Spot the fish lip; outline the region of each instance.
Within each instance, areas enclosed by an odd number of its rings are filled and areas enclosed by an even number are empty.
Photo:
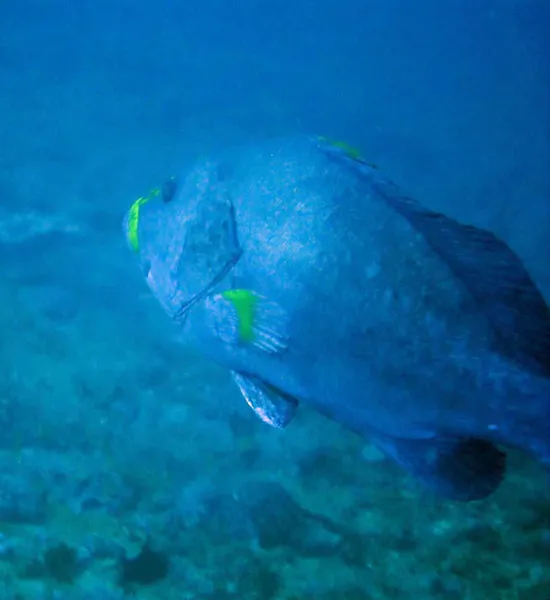
[[[204,299],[212,289],[216,287],[233,269],[239,261],[242,255],[242,249],[239,250],[224,266],[219,273],[215,275],[208,285],[207,285],[193,297],[181,303],[179,307],[173,315],[172,319],[179,324],[183,325],[187,319],[191,308],[197,303]]]

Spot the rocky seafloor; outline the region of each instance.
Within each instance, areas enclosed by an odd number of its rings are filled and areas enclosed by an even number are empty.
[[[260,422],[241,399],[224,372],[200,360],[181,344],[145,291],[137,296],[139,273],[126,292],[116,285],[113,247],[107,244],[104,257],[94,250],[94,267],[85,283],[67,275],[81,264],[93,246],[74,228],[49,222],[15,239],[13,231],[0,240],[4,274],[0,287],[0,596],[1,600],[191,600],[195,599],[284,600],[386,600],[408,598],[431,600],[547,600],[550,596],[550,489],[545,472],[522,456],[511,454],[509,477],[498,492],[486,501],[462,504],[441,500],[431,495],[361,439],[303,408],[286,431],[273,430]],[[102,260],[112,273],[98,283]],[[55,265],[65,265],[52,280]]]

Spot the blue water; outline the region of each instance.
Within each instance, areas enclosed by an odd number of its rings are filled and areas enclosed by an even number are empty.
[[[539,467],[520,456],[511,455],[510,475],[500,491],[484,501],[463,506],[436,498],[360,439],[305,409],[283,433],[261,424],[233,388],[226,373],[197,356],[172,327],[148,291],[121,235],[121,219],[131,202],[191,160],[234,144],[282,134],[318,133],[349,141],[415,198],[455,218],[496,232],[519,254],[546,298],[550,300],[550,6],[546,0],[339,0],[228,0],[139,2],[127,0],[22,0],[0,3],[0,447],[0,600],[238,599],[243,600],[385,600],[402,598],[480,600],[548,600],[550,593],[550,490]]]

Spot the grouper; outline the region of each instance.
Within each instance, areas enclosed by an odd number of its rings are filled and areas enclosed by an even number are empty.
[[[414,202],[348,145],[313,136],[295,136],[231,149],[212,159],[203,159],[132,205],[124,220],[125,236],[156,299],[199,352],[229,370],[248,405],[267,424],[284,429],[302,403],[370,440],[390,457],[440,495],[465,502],[486,497],[498,487],[506,472],[505,447],[519,448],[550,468],[550,309],[517,255],[491,232],[458,222]]]

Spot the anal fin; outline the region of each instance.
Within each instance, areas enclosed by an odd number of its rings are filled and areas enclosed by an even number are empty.
[[[264,382],[258,378],[245,374],[232,371],[232,376],[247,403],[262,421],[276,428],[283,428],[287,426],[293,418],[298,406],[297,400]]]

